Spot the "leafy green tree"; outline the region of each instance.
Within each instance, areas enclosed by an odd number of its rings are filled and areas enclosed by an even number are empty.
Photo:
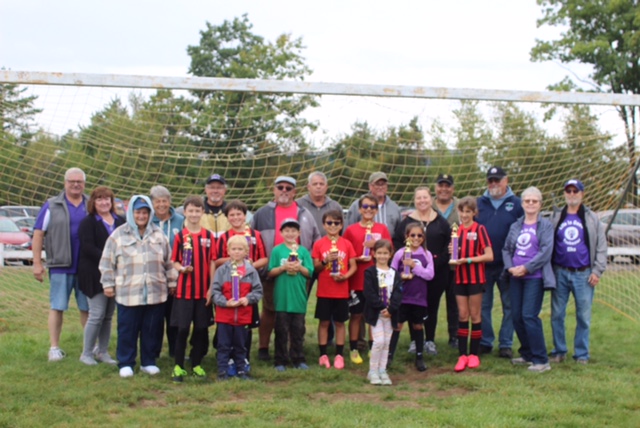
[[[558,60],[563,63],[569,64],[577,62],[590,65],[593,70],[589,77],[596,91],[626,94],[640,94],[640,3],[636,0],[536,0],[542,8],[543,17],[538,20],[538,26],[559,27],[563,30],[557,40],[537,40],[531,51],[531,60],[536,61],[547,61]],[[640,111],[638,106],[618,106],[617,110],[625,126],[627,152],[632,171],[637,161],[636,144]],[[634,188],[632,194],[636,197],[638,192],[637,176],[633,174]]]

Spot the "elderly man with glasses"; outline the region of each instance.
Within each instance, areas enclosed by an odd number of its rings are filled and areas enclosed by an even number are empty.
[[[376,197],[378,205],[378,210],[374,219],[375,222],[385,224],[389,231],[393,232],[402,218],[399,206],[387,196],[388,188],[388,176],[383,172],[379,171],[371,174],[369,180],[369,193]],[[358,199],[351,204],[347,214],[345,227],[357,223],[361,220],[360,209]]]
[[[555,242],[552,261],[556,278],[556,287],[552,295],[551,319],[554,348],[551,353],[550,362],[563,362],[568,351],[565,334],[565,325],[566,309],[570,293],[574,295],[576,311],[576,326],[573,359],[580,364],[588,364],[590,358],[589,347],[589,340],[591,317],[591,311],[595,288],[606,268],[607,254],[607,243],[604,226],[595,213],[583,205],[584,185],[580,180],[572,179],[565,182],[564,191],[566,205],[561,211],[554,214],[552,221],[555,231]]]
[[[278,176],[275,181],[273,189],[274,200],[259,209],[252,218],[251,227],[261,233],[267,255],[269,258],[274,247],[285,242],[280,232],[280,226],[285,219],[292,218],[297,219],[300,225],[300,233],[299,244],[311,252],[314,242],[320,238],[320,234],[314,218],[307,210],[295,202],[297,180],[288,176]],[[266,270],[263,274],[263,291],[262,312],[260,317],[258,358],[263,361],[268,361],[270,358],[268,349],[275,322],[275,308],[273,302],[274,280],[266,277]]]

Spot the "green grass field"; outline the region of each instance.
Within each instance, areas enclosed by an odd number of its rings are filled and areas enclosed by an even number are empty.
[[[307,316],[306,354],[312,370],[276,373],[270,365],[253,359],[252,374],[256,380],[202,383],[188,378],[184,384],[173,384],[169,378],[173,363],[164,352],[158,363],[163,373],[153,378],[137,372],[133,379],[121,379],[113,366],[102,365],[88,367],[78,361],[82,345],[82,333],[75,308],[66,313],[61,345],[68,357],[57,364],[47,362],[48,338],[47,330],[48,286],[36,283],[28,269],[0,268],[0,427],[79,426],[210,426],[214,424],[225,426],[355,427],[393,425],[401,427],[454,426],[538,427],[543,426],[605,426],[628,427],[640,425],[640,379],[638,323],[605,305],[595,304],[591,340],[592,363],[583,367],[570,361],[554,365],[550,372],[536,375],[495,356],[484,356],[480,369],[457,374],[452,371],[458,352],[447,347],[446,324],[442,310],[436,342],[440,355],[426,358],[430,369],[420,374],[413,367],[411,355],[407,354],[408,335],[403,333],[391,375],[394,385],[390,387],[371,387],[365,378],[369,363],[354,367],[349,361],[344,372],[317,368],[316,321]],[[543,314],[548,347],[551,343],[547,294]],[[203,365],[212,374],[216,372],[213,352],[207,356]],[[574,312],[571,304],[567,321],[569,338],[573,338]],[[494,326],[499,321],[500,315],[497,308],[494,313]],[[110,351],[115,355],[115,336]]]

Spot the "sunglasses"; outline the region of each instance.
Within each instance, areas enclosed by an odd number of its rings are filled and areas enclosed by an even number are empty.
[[[280,186],[276,186],[276,187],[279,191],[283,191],[288,192],[293,190],[294,188],[290,186],[278,185]]]
[[[527,199],[523,200],[523,203],[528,204],[536,204],[540,202],[539,200],[530,199]]]
[[[565,193],[572,194],[576,194],[580,192],[578,189],[564,189]]]
[[[422,234],[410,234],[409,236],[412,238],[423,238],[424,235]]]
[[[325,224],[329,226],[338,226],[342,224],[342,222],[340,221],[325,221]]]
[[[362,204],[361,208],[365,210],[369,209],[372,210],[377,210],[378,208],[378,206],[376,205]]]
[[[488,183],[497,183],[501,181],[503,179],[495,178],[490,178],[486,181],[488,181]]]

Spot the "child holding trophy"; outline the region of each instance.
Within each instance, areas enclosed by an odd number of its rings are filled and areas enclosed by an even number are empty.
[[[391,267],[398,271],[403,281],[403,296],[398,319],[399,327],[393,334],[391,339],[389,359],[392,360],[402,326],[405,321],[409,321],[411,339],[416,343],[416,357],[415,366],[418,371],[425,371],[427,368],[423,358],[424,341],[423,325],[427,315],[427,282],[434,277],[433,255],[423,247],[423,243],[425,238],[422,223],[414,222],[408,224],[405,229],[406,247],[398,250],[393,259]]]
[[[181,232],[176,234],[172,254],[172,261],[179,274],[171,315],[171,326],[178,327],[174,351],[175,365],[172,375],[173,382],[182,382],[187,373],[184,366],[186,347],[191,325],[193,324],[191,362],[194,376],[201,379],[206,378],[206,373],[200,364],[208,349],[208,327],[213,324],[213,316],[212,307],[206,304],[209,286],[215,270],[215,261],[216,255],[214,237],[212,232],[200,226],[200,221],[204,211],[204,203],[200,197],[193,196],[187,198],[184,205],[185,225]]]
[[[459,315],[458,339],[459,353],[459,358],[455,368],[456,372],[464,371],[467,367],[472,369],[480,366],[479,353],[479,347],[482,336],[481,323],[481,314],[482,300],[485,282],[485,263],[493,261],[493,253],[490,240],[486,230],[483,226],[474,221],[474,217],[477,213],[477,206],[476,199],[472,197],[465,197],[459,201],[458,211],[461,224],[456,237],[452,236],[451,251],[451,259],[449,263],[456,266],[456,282],[455,291]],[[469,319],[471,319],[471,331],[469,331]],[[471,342],[467,353],[469,337]]]
[[[276,314],[275,329],[275,369],[280,372],[285,371],[290,357],[293,367],[304,370],[308,369],[303,351],[305,328],[305,317],[308,297],[306,287],[307,280],[313,273],[313,262],[307,249],[297,244],[300,233],[300,224],[296,219],[288,218],[282,222],[280,229],[284,242],[273,249],[270,257],[268,269],[268,277],[275,278],[274,301]]]
[[[372,252],[375,242],[381,239],[392,240],[389,231],[385,224],[373,222],[378,210],[378,204],[376,198],[369,193],[360,198],[358,202],[361,218],[360,222],[351,225],[344,232],[343,237],[351,242],[357,257],[357,272],[350,278],[349,286],[352,299],[349,307],[350,317],[349,324],[350,358],[354,364],[361,364],[363,361],[357,349],[358,339],[366,300],[363,293],[365,273],[366,269],[374,265]]]
[[[215,319],[217,324],[218,346],[217,358],[218,376],[219,381],[228,379],[228,370],[230,355],[234,355],[238,379],[249,379],[246,370],[246,326],[252,323],[254,306],[262,298],[263,292],[258,272],[246,259],[249,249],[245,236],[236,235],[228,239],[228,253],[231,259],[216,270],[209,297],[216,305]]]
[[[337,369],[344,369],[344,361],[343,354],[345,338],[345,322],[349,317],[348,303],[349,299],[349,278],[357,271],[356,254],[350,242],[339,235],[343,224],[343,216],[341,210],[329,210],[323,214],[322,221],[327,235],[315,242],[312,251],[314,267],[318,272],[317,301],[315,313],[315,318],[319,319],[318,340],[320,354],[319,363],[321,367],[331,368],[327,352],[328,327],[332,319],[335,325],[336,353],[333,366]]]
[[[386,368],[390,342],[392,336],[393,328],[397,326],[397,311],[402,301],[402,281],[398,272],[389,267],[393,249],[391,242],[385,239],[377,240],[372,250],[375,261],[375,265],[366,269],[365,274],[364,286],[365,304],[364,315],[366,323],[371,326],[371,333],[373,341],[368,378],[372,385],[391,385],[392,382],[387,373]]]

